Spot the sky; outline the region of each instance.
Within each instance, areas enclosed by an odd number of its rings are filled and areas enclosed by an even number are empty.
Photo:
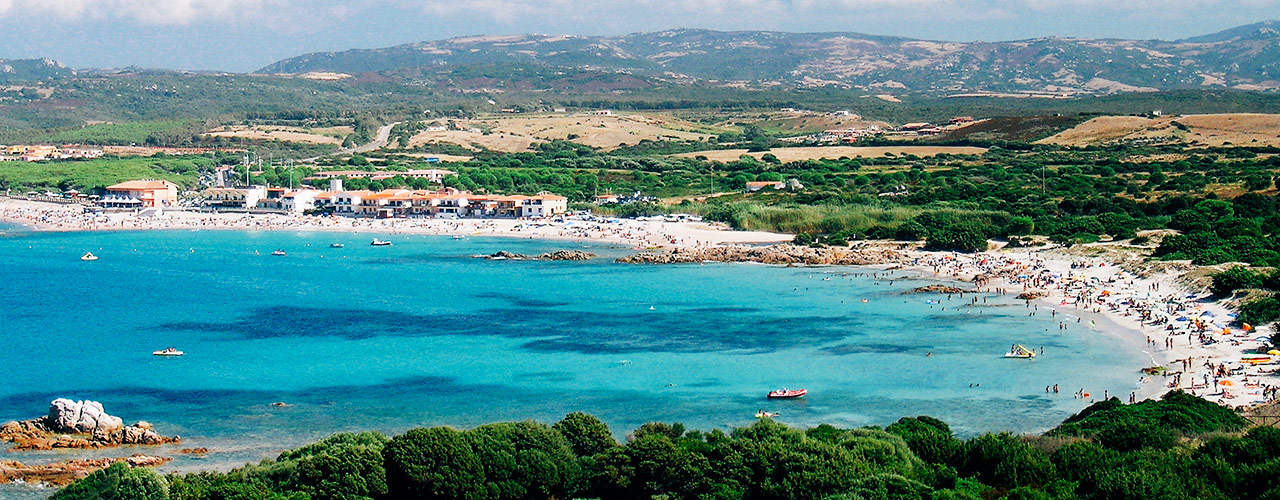
[[[1280,0],[630,0],[0,0],[0,59],[49,57],[75,68],[141,67],[249,72],[281,59],[311,52],[380,47],[475,34],[545,34],[612,35],[679,28],[703,28],[723,30],[844,31],[950,41],[998,41],[1053,36],[1099,38],[1180,39],[1280,17]]]

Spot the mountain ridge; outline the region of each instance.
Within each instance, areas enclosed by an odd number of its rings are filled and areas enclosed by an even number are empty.
[[[929,93],[996,92],[1070,94],[1219,87],[1249,90],[1280,90],[1280,21],[1267,21],[1175,41],[1049,37],[993,42],[951,42],[845,32],[796,33],[772,31],[723,31],[683,28],[615,36],[551,35],[477,35],[403,44],[383,48],[311,53],[284,59],[260,69],[257,73],[294,74],[313,72],[360,73],[447,73],[456,69],[521,65],[564,71],[608,71],[625,73],[652,81],[676,79],[705,84],[820,86],[840,86],[876,90]]]

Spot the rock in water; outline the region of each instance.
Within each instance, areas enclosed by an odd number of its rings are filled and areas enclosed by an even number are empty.
[[[966,290],[957,287],[938,284],[930,285],[913,289],[911,293],[937,293],[954,294],[965,293]]]
[[[539,260],[562,261],[583,261],[591,259],[596,256],[592,253],[576,250],[559,250],[546,253],[539,256]]]
[[[106,413],[101,403],[94,401],[73,401],[62,397],[51,402],[48,416],[45,423],[52,432],[61,432],[79,434],[90,434],[114,431],[123,427],[123,419],[113,416]]]

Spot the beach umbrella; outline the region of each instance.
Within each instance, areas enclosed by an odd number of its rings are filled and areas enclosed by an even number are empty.
[[[1234,382],[1230,380],[1221,380],[1220,382],[1219,380],[1219,385],[1226,386],[1233,386]]]

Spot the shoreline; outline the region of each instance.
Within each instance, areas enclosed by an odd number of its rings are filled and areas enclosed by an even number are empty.
[[[846,260],[825,260],[830,254],[817,251],[817,259],[804,246],[775,251],[752,251],[742,245],[774,245],[791,241],[791,234],[733,231],[715,224],[624,220],[615,223],[573,220],[560,223],[512,219],[364,219],[264,214],[171,212],[151,219],[124,213],[92,215],[78,213],[80,207],[0,198],[0,221],[13,222],[38,232],[169,230],[222,230],[373,233],[454,236],[486,236],[525,239],[538,239],[618,245],[641,251],[661,249],[659,256],[697,256],[692,262],[708,254],[723,262],[760,262],[781,265],[848,265],[915,272],[921,277],[973,286],[975,292],[1014,296],[1027,291],[1041,295],[1027,302],[1037,315],[1040,308],[1078,320],[1074,324],[1059,322],[1062,329],[1082,327],[1130,341],[1155,365],[1183,375],[1174,386],[1172,376],[1145,375],[1135,369],[1134,401],[1156,398],[1173,389],[1182,389],[1231,408],[1264,403],[1265,388],[1255,378],[1271,373],[1240,363],[1240,356],[1264,345],[1255,339],[1271,332],[1229,330],[1231,335],[1218,334],[1234,314],[1222,301],[1209,302],[1177,281],[1181,274],[1164,272],[1143,276],[1128,269],[1142,264],[1141,258],[1122,259],[1114,255],[1074,255],[1060,247],[991,250],[976,254],[922,251],[914,243],[866,243],[841,251]],[[1209,344],[1198,343],[1199,332],[1183,333],[1185,325],[1209,317]],[[1155,327],[1139,317],[1156,314],[1168,321]],[[629,260],[642,263],[665,262],[661,260]],[[1168,306],[1168,312],[1160,311],[1160,303]],[[1180,327],[1170,333],[1167,324]],[[769,261],[779,256],[793,259]]]
[[[167,212],[162,216],[144,218],[128,213],[111,213],[95,215],[79,213],[79,205],[65,205],[0,198],[0,221],[17,224],[37,232],[120,231],[145,230],[241,230],[374,233],[455,236],[489,236],[525,239],[543,239],[623,245],[639,250],[647,249],[702,248],[727,245],[771,244],[791,241],[792,235],[763,232],[733,231],[722,225],[711,223],[640,221],[623,219],[621,223],[573,220],[559,224],[536,220],[508,219],[370,219],[320,216],[294,216],[274,214]]]

